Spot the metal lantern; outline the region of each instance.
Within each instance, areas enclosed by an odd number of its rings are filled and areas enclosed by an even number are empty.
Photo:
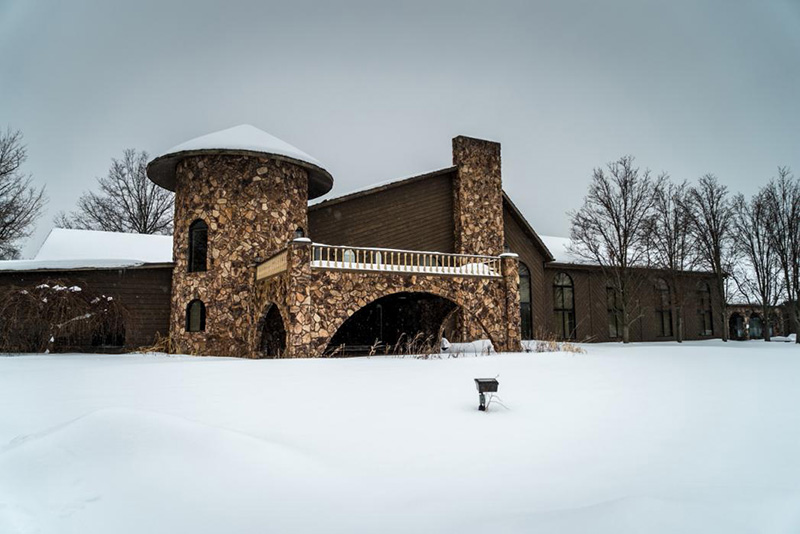
[[[496,393],[498,390],[499,383],[496,378],[478,378],[474,379],[479,395],[479,411],[486,411],[486,404],[485,393]]]

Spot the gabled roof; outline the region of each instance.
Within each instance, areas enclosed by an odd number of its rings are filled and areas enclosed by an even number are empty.
[[[53,228],[32,260],[14,260],[0,261],[0,271],[51,270],[107,269],[134,267],[149,264],[170,264],[172,260],[172,236],[138,234],[85,230]]]
[[[573,264],[590,265],[597,265],[573,254],[570,249],[572,243],[570,238],[564,237],[550,236],[542,235],[541,238],[553,254],[553,261],[559,263]]]
[[[545,243],[535,231],[530,224],[525,218],[521,212],[516,206],[505,191],[503,191],[503,200],[505,205],[516,219],[523,229],[544,254],[546,262],[554,260],[553,254]]]
[[[154,159],[148,164],[147,171],[148,177],[157,184],[169,190],[175,191],[175,172],[178,162],[187,157],[204,154],[231,154],[261,156],[267,156],[277,159],[284,159],[305,168],[309,171],[309,198],[315,198],[328,192],[332,187],[333,179],[318,160],[286,142],[270,134],[251,125],[245,124],[198,137],[175,146]]]
[[[371,185],[361,189],[328,199],[322,200],[318,200],[309,204],[309,210],[311,211],[338,204],[347,201],[378,193],[427,179],[451,173],[456,171],[457,167],[449,167],[422,174]]]

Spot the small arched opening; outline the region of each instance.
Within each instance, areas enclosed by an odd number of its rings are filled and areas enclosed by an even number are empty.
[[[729,335],[731,339],[737,340],[741,340],[745,339],[745,326],[744,317],[740,313],[736,312],[730,315],[729,322]]]
[[[763,324],[761,316],[757,313],[753,313],[750,317],[749,322],[749,339],[758,339],[763,338]]]
[[[279,309],[275,304],[270,304],[260,323],[260,338],[259,349],[263,357],[270,358],[279,358],[283,356],[286,350],[286,332],[283,319]]]
[[[329,356],[353,356],[375,354],[420,353],[434,351],[438,352],[442,336],[448,336],[448,325],[452,324],[455,311],[461,309],[456,303],[446,298],[423,292],[400,292],[377,299],[357,311],[345,321],[332,337],[325,352]]]

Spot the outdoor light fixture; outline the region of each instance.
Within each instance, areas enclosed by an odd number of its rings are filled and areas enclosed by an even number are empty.
[[[485,393],[496,393],[498,390],[499,383],[496,378],[476,378],[475,381],[477,389],[479,393],[479,411],[486,411],[487,408],[486,403]]]

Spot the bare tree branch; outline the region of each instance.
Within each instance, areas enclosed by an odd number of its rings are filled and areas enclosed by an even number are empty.
[[[643,280],[636,272],[636,267],[646,267],[649,263],[647,232],[654,214],[657,187],[667,178],[663,175],[653,180],[648,169],[643,171],[635,167],[633,156],[625,156],[607,165],[607,170],[596,168],[582,207],[571,215],[571,252],[577,256],[600,266],[612,288],[617,292],[623,329],[623,342],[630,342],[630,325],[638,316],[634,308],[638,305],[633,298]]]
[[[31,235],[35,222],[41,214],[46,201],[43,187],[37,190],[32,184],[32,177],[21,172],[21,168],[27,157],[27,150],[22,141],[22,132],[9,130],[0,134],[0,258],[6,259],[19,257],[19,241]]]
[[[83,193],[78,201],[77,210],[68,215],[61,213],[56,216],[54,223],[58,226],[64,227],[147,234],[172,234],[174,194],[150,181],[146,176],[147,153],[130,149],[126,149],[121,160],[114,159],[106,177],[98,178],[99,192],[90,191]]]

